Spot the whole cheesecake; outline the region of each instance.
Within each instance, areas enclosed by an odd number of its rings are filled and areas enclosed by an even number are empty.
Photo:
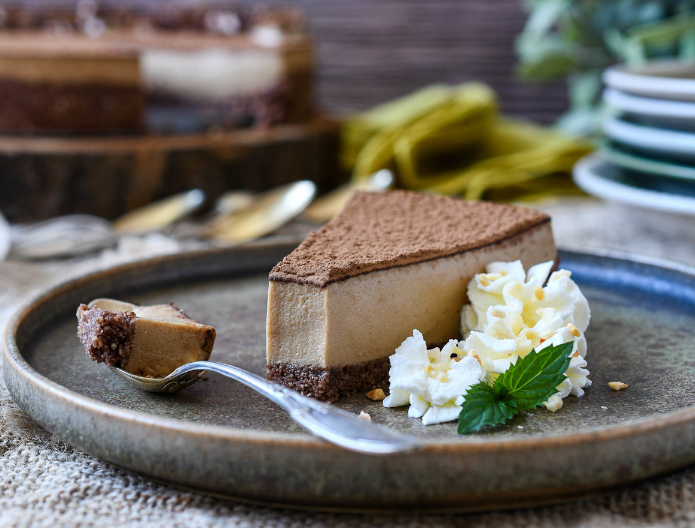
[[[525,268],[557,258],[549,217],[540,211],[508,205],[469,201],[405,191],[376,192],[357,192],[332,221],[308,236],[306,240],[271,271],[267,315],[267,378],[321,400],[334,401],[341,396],[376,388],[386,383],[389,369],[388,357],[416,328],[422,332],[429,345],[440,345],[459,336],[460,312],[467,299],[467,283],[490,262],[521,260]]]

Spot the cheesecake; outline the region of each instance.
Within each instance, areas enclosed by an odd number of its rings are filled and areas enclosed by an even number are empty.
[[[415,328],[421,331],[428,345],[436,346],[461,337],[459,325],[462,308],[467,301],[467,284],[491,262],[520,260],[525,267],[558,259],[549,217],[540,211],[510,205],[471,201],[405,191],[356,192],[337,216],[321,228],[310,234],[302,244],[273,268],[269,276],[269,293],[267,309],[267,378],[324,401],[335,401],[341,396],[374,389],[387,383],[390,356]]]
[[[165,377],[178,367],[194,361],[209,360],[217,332],[213,327],[194,321],[173,304],[142,306],[110,299],[97,299],[86,305],[80,305],[77,312],[78,324],[78,336],[87,354],[92,360],[123,369],[135,375],[157,378]]]

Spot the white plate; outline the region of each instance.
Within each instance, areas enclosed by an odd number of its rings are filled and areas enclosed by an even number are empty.
[[[695,132],[675,131],[635,124],[613,117],[606,120],[603,127],[605,134],[611,139],[637,149],[659,154],[669,154],[689,158],[695,158]]]
[[[612,66],[604,72],[603,79],[608,86],[630,93],[649,97],[685,101],[695,101],[695,62],[671,61],[656,61],[640,66],[631,67],[623,65]]]
[[[580,160],[574,167],[573,174],[575,183],[586,192],[592,195],[606,200],[646,209],[691,216],[695,217],[695,193],[692,197],[674,194],[638,187],[631,184],[620,169],[604,161],[596,154],[592,154]]]
[[[685,130],[695,130],[695,103],[651,98],[633,95],[614,88],[607,88],[603,94],[603,101],[611,107],[632,116],[647,118],[649,122],[661,127]]]

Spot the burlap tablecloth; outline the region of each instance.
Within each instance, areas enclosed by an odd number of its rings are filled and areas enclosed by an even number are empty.
[[[122,471],[61,442],[34,424],[10,399],[4,381],[0,381],[0,526],[101,526],[167,526],[309,527],[332,526],[352,527],[373,526],[443,527],[466,526],[476,527],[639,526],[695,526],[695,468],[690,468],[602,496],[554,506],[470,515],[420,515],[370,516],[299,512],[258,507],[219,500],[157,484]],[[623,250],[695,265],[695,224],[693,220],[635,212],[589,200],[575,200],[543,205],[551,213],[558,244],[569,247],[599,247]],[[138,257],[138,252],[125,252],[106,259],[102,257],[47,263],[0,262],[0,321],[2,325],[15,307],[38,290],[94,268]]]

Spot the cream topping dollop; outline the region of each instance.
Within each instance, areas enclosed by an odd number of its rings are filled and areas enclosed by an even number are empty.
[[[571,277],[571,272],[562,270],[550,273],[554,265],[553,261],[532,266],[526,274],[521,261],[492,263],[486,267],[486,272],[477,274],[467,287],[470,304],[462,308],[461,331],[465,339],[459,346],[467,353],[476,354],[480,359],[483,370],[488,381],[492,380],[534,349],[538,351],[550,345],[559,345],[573,340],[572,358],[564,381],[558,388],[558,392],[543,404],[552,412],[562,407],[562,401],[567,395],[582,396],[585,388],[591,385],[586,361],[587,345],[584,334],[589,324],[591,314],[587,300]]]
[[[450,340],[441,350],[438,348],[428,349],[422,334],[418,330],[414,330],[413,335],[404,341],[390,358],[390,394],[383,401],[384,407],[396,407],[409,405],[408,417],[422,418],[423,424],[428,425],[455,420],[459,416],[466,392],[470,387],[483,379],[483,372],[479,363],[474,357],[465,357],[465,353],[459,348],[457,340]]]

